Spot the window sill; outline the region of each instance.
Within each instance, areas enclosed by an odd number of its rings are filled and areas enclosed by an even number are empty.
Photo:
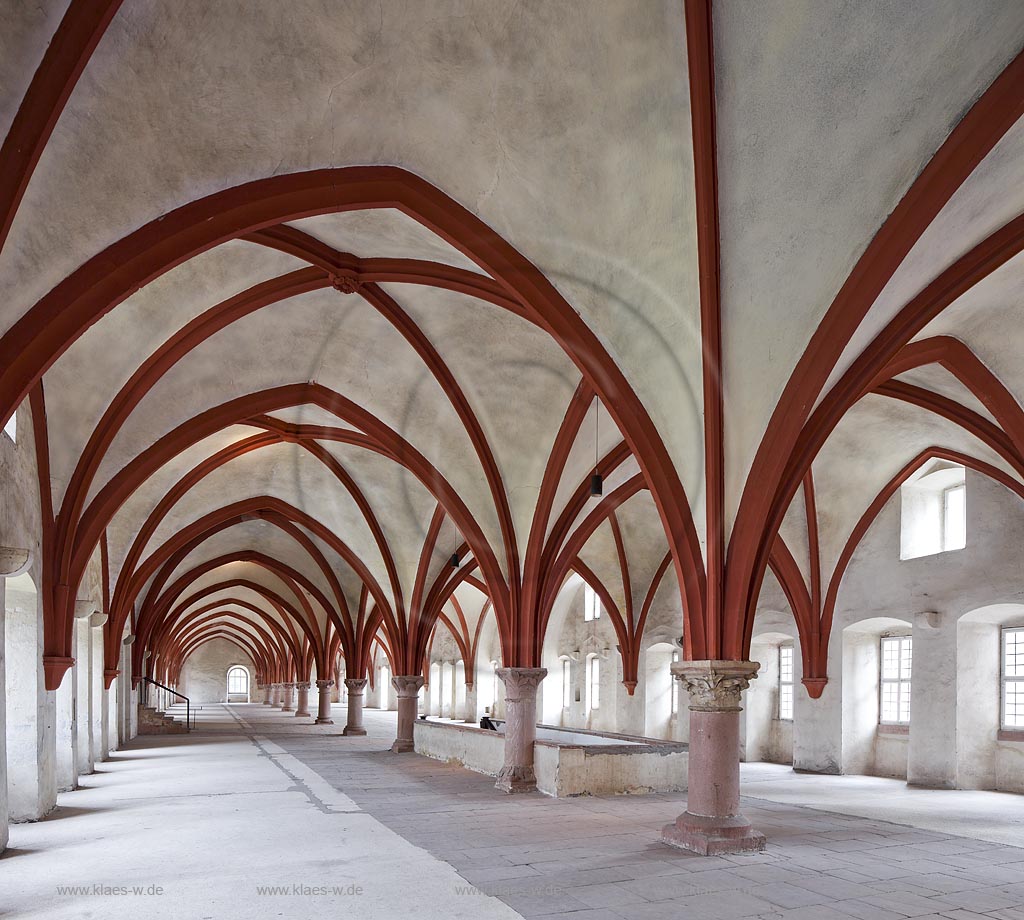
[[[910,732],[910,726],[906,724],[892,724],[886,723],[877,725],[877,733],[882,734],[898,735],[907,736]]]
[[[1018,729],[1000,729],[997,734],[997,740],[1013,742],[1024,743],[1024,730]]]

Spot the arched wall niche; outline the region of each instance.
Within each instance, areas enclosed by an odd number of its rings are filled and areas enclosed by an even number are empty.
[[[800,690],[801,666],[799,641],[796,628],[788,612],[758,610],[750,652],[751,659],[760,663],[757,678],[744,694],[744,713],[742,739],[745,760],[789,764],[793,763],[794,732],[796,705]],[[792,649],[792,679],[789,683],[793,702],[793,717],[784,719],[780,710],[781,685],[780,662],[781,651],[784,647]]]
[[[1005,628],[1024,627],[1024,603],[997,603],[967,612],[957,621],[956,696],[957,750],[957,786],[968,789],[985,789],[1024,793],[1024,732],[1002,732],[1002,682],[1003,632]]]
[[[846,627],[842,634],[842,701],[842,738],[843,772],[907,778],[908,734],[896,731],[890,733],[880,730],[879,718],[880,671],[881,667],[880,650],[882,637],[912,636],[913,626],[910,621],[893,617],[869,617]]]

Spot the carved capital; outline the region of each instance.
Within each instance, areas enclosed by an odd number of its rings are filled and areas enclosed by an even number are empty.
[[[694,711],[719,712],[741,712],[740,695],[757,676],[760,664],[756,662],[741,661],[703,660],[678,662],[671,666],[673,676],[684,684],[690,696],[689,710]]]
[[[300,682],[296,682],[294,686],[299,690],[303,690],[308,691],[311,687],[311,683],[308,681],[302,681]]]
[[[392,677],[391,682],[397,693],[399,698],[408,698],[418,696],[419,690],[424,686],[424,678],[420,675],[403,676],[397,675]]]
[[[538,686],[548,672],[546,668],[499,668],[495,672],[505,685],[507,702],[517,702],[522,699],[535,699]]]
[[[282,683],[282,687],[286,689],[293,689],[297,686],[295,682],[290,681]]]
[[[317,679],[316,684],[317,688],[321,690],[325,689],[329,689],[334,686],[334,681],[331,679],[323,680]]]
[[[367,678],[347,678],[343,681],[350,693],[356,693],[358,694],[363,692],[368,682]]]

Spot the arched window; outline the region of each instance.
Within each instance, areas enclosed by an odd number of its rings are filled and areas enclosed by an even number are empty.
[[[569,658],[562,658],[562,705],[565,710],[571,707],[571,693],[572,689],[571,680],[571,666]]]
[[[588,658],[588,706],[590,710],[595,710],[599,708],[600,698],[600,659],[595,655]]]
[[[228,670],[228,691],[229,695],[243,695],[248,696],[249,690],[249,675],[246,669],[240,666],[234,666]]]
[[[584,620],[588,622],[600,618],[602,607],[597,594],[589,584],[585,584],[584,589]]]

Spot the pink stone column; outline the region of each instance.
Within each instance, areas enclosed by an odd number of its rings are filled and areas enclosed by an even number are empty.
[[[397,693],[397,711],[398,715],[397,736],[391,750],[396,753],[409,752],[414,751],[414,738],[413,734],[414,726],[417,716],[419,691],[424,683],[423,675],[397,676],[392,677],[392,683]]]
[[[334,685],[334,680],[317,680],[316,685],[318,689],[318,713],[314,724],[334,724],[331,715],[332,689]]]
[[[272,686],[272,698],[271,705],[276,708],[280,708],[281,702],[282,685],[279,683],[274,683]]]
[[[536,788],[536,778],[534,768],[534,743],[536,736],[536,708],[537,688],[548,671],[543,668],[500,668],[495,672],[505,685],[506,722],[505,729],[504,764],[498,776],[495,787],[507,793],[529,792]]]
[[[273,690],[271,684],[264,684],[262,688],[264,693],[263,705],[272,705],[272,696]]]
[[[297,691],[297,704],[295,714],[296,717],[307,717],[311,715],[308,708],[309,702],[309,692],[311,685],[309,681],[300,681],[295,684]]]
[[[668,844],[706,855],[763,850],[766,837],[755,831],[740,812],[739,775],[740,745],[740,695],[756,677],[760,666],[757,662],[704,660],[680,662],[672,665],[673,676],[684,684],[689,693],[690,728],[687,809],[675,822],[664,827],[661,839]]]
[[[283,682],[282,687],[281,708],[282,712],[292,711],[293,691],[295,686],[295,682]]]
[[[366,731],[363,725],[363,707],[364,691],[367,684],[367,678],[356,679],[346,678],[345,683],[348,693],[348,714],[346,726],[342,734],[347,736],[352,735],[366,735]]]

